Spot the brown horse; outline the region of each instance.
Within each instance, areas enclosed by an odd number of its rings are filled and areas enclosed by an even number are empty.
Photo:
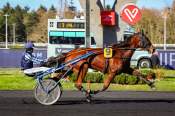
[[[94,52],[94,55],[88,57],[80,61],[75,65],[72,66],[72,69],[73,73],[77,75],[77,80],[75,84],[75,85],[78,89],[79,90],[86,93],[87,97],[90,97],[90,94],[95,94],[99,92],[105,91],[109,86],[111,81],[113,80],[116,75],[123,73],[134,75],[146,82],[150,87],[154,87],[154,86],[153,82],[148,79],[150,79],[150,75],[145,78],[138,70],[131,68],[130,67],[130,60],[134,52],[137,48],[141,48],[151,52],[153,48],[153,46],[150,41],[144,34],[138,33],[130,37],[125,41],[120,44],[117,44],[112,46],[113,52],[113,57],[108,59],[108,61],[106,64],[106,58],[104,57],[103,48],[95,48],[97,49],[89,48],[83,48],[75,49],[67,53],[61,60],[57,59],[55,59],[59,62],[65,62],[65,63],[77,57],[85,54],[89,52],[90,51]],[[103,89],[95,91],[90,91],[90,92],[84,89],[82,85],[82,82],[85,77],[89,67],[90,68],[91,68],[101,72],[104,73],[104,68],[107,75],[107,77],[104,81]]]

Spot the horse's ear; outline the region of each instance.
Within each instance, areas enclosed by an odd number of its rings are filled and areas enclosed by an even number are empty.
[[[139,28],[138,29],[137,27],[136,34],[140,35],[144,35],[144,30]]]
[[[142,28],[141,33],[141,35],[144,35],[144,30]]]

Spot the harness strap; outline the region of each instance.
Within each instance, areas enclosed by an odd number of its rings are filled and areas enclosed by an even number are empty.
[[[105,58],[104,66],[103,71],[103,73],[107,73],[108,65],[109,67],[109,58]]]

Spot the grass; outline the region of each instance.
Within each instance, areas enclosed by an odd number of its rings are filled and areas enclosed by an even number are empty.
[[[0,90],[30,90],[34,87],[35,83],[36,82],[32,79],[26,76],[18,69],[0,69]]]
[[[0,90],[32,90],[34,87],[36,83],[33,79],[24,75],[23,72],[18,69],[5,69],[1,68],[0,71]],[[160,69],[158,71],[161,75],[163,71],[164,73],[164,78],[161,77],[159,80],[156,80],[156,84],[157,90],[155,91],[175,91],[175,72],[174,70],[170,70]],[[108,90],[125,91],[151,91],[151,89],[146,85],[125,85],[111,84]],[[75,86],[74,88],[74,83],[70,82],[62,81],[63,89],[66,90],[76,90]],[[90,86],[91,89],[95,90],[99,89],[103,87],[103,84],[101,83],[91,83]],[[87,88],[88,84],[84,83],[83,86]],[[157,71],[156,69],[155,73]]]

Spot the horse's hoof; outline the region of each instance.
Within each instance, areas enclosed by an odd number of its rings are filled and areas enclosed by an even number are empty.
[[[91,103],[92,99],[92,97],[89,93],[86,97],[86,101],[89,103]]]
[[[154,84],[152,87],[151,85],[151,90],[155,91],[156,90],[156,86]]]
[[[148,86],[150,86],[151,90],[156,90],[156,87],[154,83],[152,83]]]
[[[91,98],[89,99],[90,98],[86,98],[86,101],[89,103],[91,103]]]
[[[155,91],[156,89],[156,87],[152,87],[151,90]]]

